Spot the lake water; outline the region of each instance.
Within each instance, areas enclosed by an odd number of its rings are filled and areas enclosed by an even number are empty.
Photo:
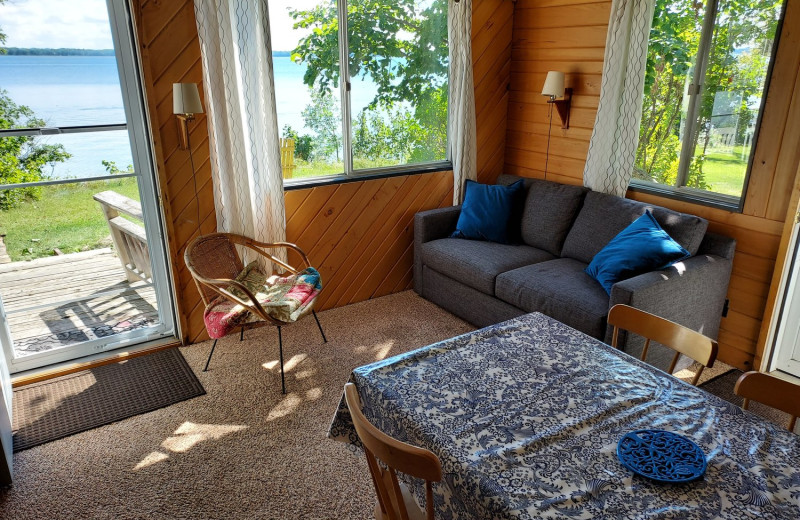
[[[47,126],[68,126],[125,123],[125,118],[115,58],[111,56],[14,56],[0,55],[0,89],[5,89],[16,103],[30,107],[38,117],[46,121]],[[69,161],[57,164],[49,175],[56,178],[100,176],[106,174],[101,160],[114,161],[122,169],[132,163],[127,131],[114,131],[41,137],[42,142],[63,144],[72,157]],[[299,131],[309,132],[305,127],[301,112],[310,102],[309,90],[303,83],[305,65],[297,65],[287,57],[273,57],[279,128],[287,124]],[[370,80],[359,80],[352,90],[353,113],[368,103],[376,89]]]

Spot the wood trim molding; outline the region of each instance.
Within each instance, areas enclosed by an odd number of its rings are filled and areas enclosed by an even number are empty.
[[[767,343],[772,341],[774,337],[773,327],[779,302],[778,294],[783,285],[783,279],[793,229],[796,224],[795,218],[800,210],[800,166],[798,166],[792,191],[789,207],[785,218],[774,270],[759,334],[753,366],[754,370],[759,370],[764,359]]]
[[[12,388],[17,388],[62,376],[93,368],[118,362],[153,353],[170,348],[181,346],[181,342],[177,340],[168,343],[138,350],[133,352],[129,351],[115,353],[111,352],[105,357],[88,361],[72,363],[47,370],[41,371],[37,371],[30,375],[24,375],[17,378],[12,378]]]

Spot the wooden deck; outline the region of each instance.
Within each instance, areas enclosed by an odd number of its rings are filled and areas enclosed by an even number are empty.
[[[152,286],[143,282],[129,282],[120,261],[110,248],[25,261],[0,264],[0,292],[14,342],[15,356],[20,357],[33,353],[62,347],[154,324],[158,319],[155,295]]]

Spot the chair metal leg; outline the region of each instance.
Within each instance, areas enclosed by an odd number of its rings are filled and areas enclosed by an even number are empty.
[[[203,370],[203,372],[207,372],[209,364],[218,340],[219,339],[215,339],[213,343],[212,348],[207,359],[207,361]]]
[[[314,317],[318,326],[320,332],[322,336],[324,343],[327,343],[327,339],[322,328],[319,320],[314,310],[312,310],[313,317]]]
[[[282,335],[281,326],[277,326],[279,342],[279,356],[280,362],[281,378],[282,394],[286,394],[285,388],[284,365],[283,353],[282,344]]]
[[[243,341],[244,330],[244,326],[242,326],[240,332],[240,341]]]

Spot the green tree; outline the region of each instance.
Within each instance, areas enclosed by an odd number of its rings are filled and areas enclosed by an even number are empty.
[[[314,148],[314,141],[312,136],[305,134],[302,136],[289,125],[284,125],[283,131],[282,133],[284,137],[293,139],[295,142],[294,156],[307,162],[311,158]]]
[[[329,90],[312,90],[311,94],[312,102],[301,112],[306,126],[317,134],[317,140],[314,147],[313,155],[315,159],[326,160],[334,156],[337,162],[340,160],[340,153],[342,145],[340,107],[338,99],[333,96]]]
[[[40,181],[46,178],[45,168],[57,162],[65,161],[71,157],[60,144],[54,145],[42,144],[33,136],[0,137],[0,184],[14,184]],[[5,90],[0,90],[0,129],[6,129],[24,127],[38,127],[45,126],[45,121],[36,118],[31,108],[14,103]],[[0,209],[9,209],[27,198],[39,198],[40,188],[29,187],[24,188],[0,191]]]
[[[781,0],[724,0],[720,5],[711,40],[711,51],[704,77],[694,79],[704,85],[698,108],[698,124],[693,135],[684,135],[686,109],[684,96],[696,62],[705,10],[702,2],[695,3],[684,0],[656,0],[655,10],[648,51],[643,112],[635,173],[638,177],[672,185],[677,174],[682,139],[689,139],[694,155],[689,167],[687,185],[703,189],[712,189],[705,177],[704,170],[714,128],[736,126],[736,144],[742,144],[755,114],[751,107],[761,94],[780,14]]]
[[[120,169],[117,165],[115,161],[101,160],[102,164],[109,175],[124,174],[130,174],[135,173],[134,168],[132,164],[127,165],[125,170]]]
[[[361,146],[361,152],[373,155],[379,150],[378,141],[382,139],[405,139],[407,143],[384,143],[396,156],[398,147],[409,146],[408,156],[441,158],[445,154],[446,136],[448,51],[447,30],[447,0],[434,0],[421,10],[415,0],[353,0],[348,3],[349,67],[352,78],[370,78],[377,86],[376,93],[366,110],[356,116],[354,122],[354,146]],[[326,2],[308,10],[288,10],[295,21],[295,28],[310,29],[309,35],[301,39],[291,54],[294,61],[307,64],[304,83],[318,92],[328,92],[339,85],[338,11],[335,2]],[[383,137],[372,136],[369,142],[365,133],[367,128],[380,129]],[[402,112],[402,117],[392,117]],[[409,116],[415,120],[412,125]]]

